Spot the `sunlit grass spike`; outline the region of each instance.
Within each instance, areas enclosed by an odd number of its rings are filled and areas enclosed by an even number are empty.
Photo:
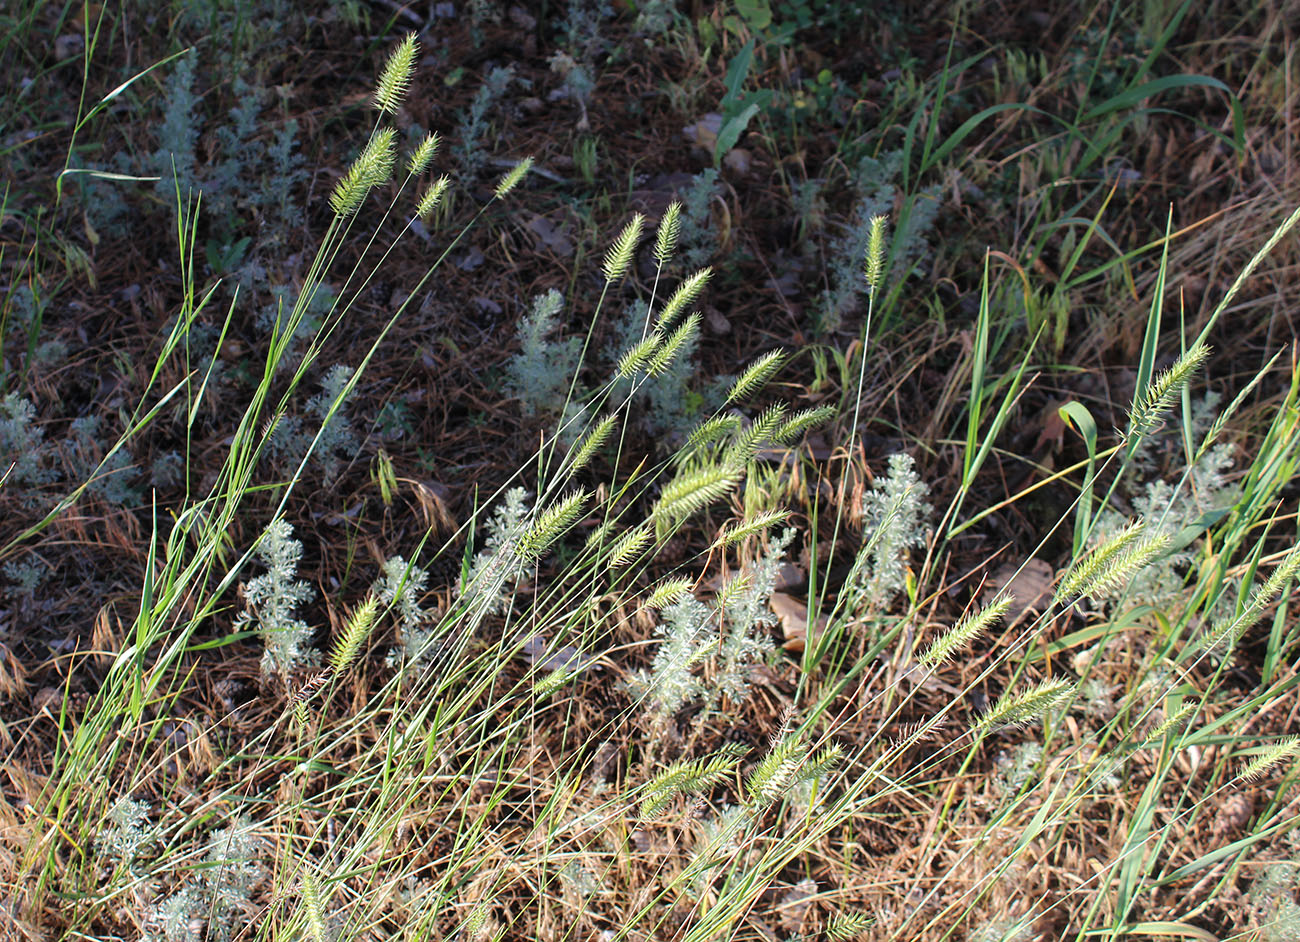
[[[1153,430],[1160,422],[1165,413],[1171,408],[1174,398],[1210,354],[1210,348],[1203,343],[1197,342],[1191,347],[1171,366],[1151,381],[1131,411],[1128,435],[1130,441],[1137,439]]]
[[[1128,546],[1140,538],[1144,529],[1143,521],[1137,520],[1127,525],[1081,559],[1077,561],[1060,581],[1054,596],[1054,602],[1058,603],[1082,595],[1082,588],[1096,579],[1116,556]]]
[[[603,271],[607,282],[616,281],[625,274],[630,264],[643,228],[644,216],[638,212],[625,227],[607,252],[604,260]]]
[[[374,101],[379,112],[387,114],[395,114],[401,104],[414,71],[419,48],[415,32],[410,32],[402,40],[389,58],[378,79],[374,95]]]
[[[579,489],[557,500],[541,513],[532,527],[521,541],[521,549],[530,556],[538,557],[556,540],[575,524],[584,511],[588,496],[585,490]]]
[[[550,672],[533,686],[533,695],[539,700],[546,699],[566,683],[570,676],[569,672],[564,668],[559,668]]]
[[[570,473],[575,472],[586,466],[608,438],[617,420],[617,415],[611,414],[602,418],[575,450],[569,464],[568,469]]]
[[[930,670],[937,668],[980,637],[1009,610],[1014,601],[1013,595],[1004,594],[998,596],[992,603],[971,613],[959,620],[957,624],[934,641],[918,659],[920,664]]]
[[[425,220],[440,203],[445,192],[450,184],[449,176],[444,175],[432,183],[421,198],[417,206],[417,216]]]
[[[837,410],[834,406],[827,405],[814,408],[802,410],[786,420],[784,424],[773,433],[772,437],[775,442],[786,444],[798,438],[809,430],[825,423],[835,416]]]
[[[1074,696],[1075,684],[1062,679],[1046,679],[1031,689],[1017,693],[1008,691],[984,714],[972,726],[973,731],[979,732],[1008,727],[1023,727],[1035,722],[1052,710],[1068,702]]]
[[[693,430],[688,437],[686,450],[694,449],[708,443],[729,437],[741,427],[742,421],[739,416],[731,414],[722,414],[711,417],[703,422]]]
[[[324,942],[328,937],[319,885],[310,863],[304,863],[301,881],[301,897],[305,914],[308,938],[314,942]]]
[[[659,349],[663,342],[663,337],[657,331],[649,335],[623,354],[617,367],[617,375],[621,378],[627,378],[644,369]]]
[[[756,514],[731,526],[723,529],[714,543],[714,547],[734,546],[748,537],[762,532],[771,527],[784,522],[790,518],[790,512],[785,510],[768,510]]]
[[[850,942],[860,936],[869,929],[875,926],[877,922],[876,918],[865,913],[854,911],[848,911],[835,914],[827,924],[826,935],[831,942]]]
[[[780,367],[784,359],[784,351],[778,348],[761,355],[750,364],[733,384],[725,401],[730,404],[746,398],[763,388],[771,377]]]
[[[408,172],[413,176],[423,173],[434,157],[440,144],[440,136],[435,132],[427,135],[411,154],[408,160]]]
[[[661,609],[680,600],[691,592],[693,581],[689,579],[679,578],[664,581],[655,587],[645,602],[645,607],[653,609]]]
[[[645,547],[653,538],[654,534],[653,530],[647,523],[643,523],[623,534],[611,545],[608,563],[609,568],[622,568],[634,562]]]
[[[656,322],[656,329],[662,331],[667,330],[677,319],[681,312],[695,300],[711,278],[712,270],[709,266],[691,274],[676,289],[662,309]]]
[[[697,337],[702,320],[699,314],[693,314],[682,325],[672,332],[645,364],[646,372],[653,376],[661,375],[667,370],[685,346]]]
[[[1280,740],[1252,761],[1243,769],[1240,777],[1245,781],[1253,781],[1259,778],[1270,768],[1286,761],[1300,753],[1300,736],[1293,735]]]
[[[728,465],[709,464],[682,473],[665,487],[652,511],[652,516],[661,519],[679,519],[690,515],[731,492],[739,481],[742,470]]]
[[[494,192],[495,198],[503,198],[511,192],[527,174],[531,170],[534,160],[530,155],[519,162],[501,178]]]
[[[329,656],[329,667],[336,673],[342,673],[352,664],[365,641],[373,628],[380,604],[379,599],[372,595],[356,608],[348,619],[342,632]]]
[[[885,257],[885,232],[888,218],[883,215],[875,215],[870,221],[870,227],[867,247],[864,258],[864,276],[870,291],[874,293],[878,287],[883,276]]]
[[[654,252],[654,256],[660,265],[667,264],[675,251],[680,230],[680,219],[682,204],[675,200],[669,204],[661,218],[657,231]]]
[[[755,457],[760,449],[771,442],[775,433],[783,425],[786,409],[785,404],[778,402],[767,408],[745,429],[738,434],[728,446],[725,457],[726,463],[742,467]]]
[[[1143,749],[1161,742],[1170,732],[1181,731],[1199,708],[1199,704],[1195,702],[1185,703],[1177,712],[1168,717],[1145,737],[1138,748]]]
[[[330,205],[336,215],[342,218],[350,217],[359,209],[370,190],[386,182],[391,175],[395,159],[395,131],[389,127],[377,132],[370,140],[335,188],[330,197]]]

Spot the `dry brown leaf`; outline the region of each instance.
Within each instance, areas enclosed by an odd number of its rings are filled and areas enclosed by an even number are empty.
[[[1045,610],[1051,597],[1054,579],[1054,572],[1051,565],[1032,557],[1021,566],[1009,563],[998,569],[990,578],[981,597],[982,605],[990,604],[1002,590],[1014,597],[1014,601],[1006,616],[1007,627],[1015,625],[1028,613],[1036,614]]]
[[[785,593],[773,592],[770,598],[770,606],[782,629],[784,651],[791,653],[797,653],[803,650],[807,637],[808,611],[806,604]],[[825,629],[829,619],[824,615],[817,618],[817,629],[819,633]]]

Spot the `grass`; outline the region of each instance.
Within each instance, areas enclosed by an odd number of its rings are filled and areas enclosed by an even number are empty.
[[[81,68],[42,69],[49,92],[11,106],[3,127],[60,129],[15,147],[49,181],[11,185],[3,222],[0,397],[14,395],[0,433],[26,460],[0,487],[2,569],[0,895],[15,938],[144,939],[1284,939],[1296,931],[1296,629],[1288,613],[1299,561],[1295,509],[1300,397],[1286,274],[1300,213],[1294,192],[1247,163],[1285,124],[1262,76],[1287,69],[1264,25],[1248,69],[1209,76],[1206,43],[1237,15],[1223,7],[1145,12],[1137,50],[1123,8],[1099,7],[1042,35],[1090,28],[1096,51],[1078,62],[1053,37],[1032,69],[1013,34],[972,54],[976,13],[954,9],[932,62],[910,57],[870,129],[859,104],[790,125],[758,115],[741,141],[758,173],[727,165],[707,220],[718,247],[710,272],[682,264],[679,199],[714,154],[687,148],[670,93],[649,94],[645,122],[616,127],[603,97],[639,69],[626,44],[720,100],[728,60],[748,49],[747,82],[784,102],[788,50],[717,11],[662,38],[635,34],[631,17],[590,18],[618,40],[570,51],[597,86],[589,98],[542,100],[559,45],[553,23],[486,19],[445,27],[532,45],[492,110],[472,111],[481,81],[446,85],[417,64],[459,48],[403,33],[399,14],[355,49],[342,42],[298,57],[272,47],[313,24],[273,5],[238,17],[238,41],[220,38],[220,7],[169,5],[182,48],[118,47],[140,32],[130,10],[84,12]],[[155,230],[99,236],[68,181],[128,182],[82,164],[82,148],[129,141],[131,154],[158,150],[133,115],[181,115],[147,99],[177,55],[225,63],[263,42],[267,74],[298,77],[259,133],[316,127],[300,227],[263,236],[240,207],[209,223],[200,192],[130,193]],[[1139,197],[1096,168],[1139,161],[1148,138],[1178,141],[1199,126],[1212,170],[1169,209],[1170,175]],[[887,215],[826,218],[855,166],[899,153]],[[5,69],[22,70],[42,30],[67,26],[63,8],[33,4],[6,24]],[[605,233],[564,259],[527,221],[558,204]],[[811,316],[830,263],[863,278],[837,327]],[[468,124],[509,156],[479,154],[452,177],[434,137]],[[795,33],[792,47],[848,77],[861,51]],[[827,209],[796,219],[792,180],[817,181]],[[216,230],[246,242],[239,264],[207,259]],[[197,180],[225,157],[209,142],[188,155]],[[921,198],[943,200],[934,229],[909,224]],[[209,119],[231,109],[216,87],[193,106]],[[363,47],[377,80],[347,82]],[[545,301],[545,331],[515,326]],[[585,136],[534,117],[553,107]],[[834,246],[862,241],[862,257],[833,260]],[[638,336],[616,326],[644,308]],[[88,415],[113,433],[87,439]]]

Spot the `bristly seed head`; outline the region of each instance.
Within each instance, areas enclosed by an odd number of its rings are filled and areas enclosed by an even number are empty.
[[[395,131],[390,128],[383,128],[374,135],[337,185],[330,197],[330,206],[339,218],[348,218],[357,211],[371,189],[386,182],[391,175],[395,160]]]
[[[495,198],[503,198],[512,191],[529,171],[533,164],[533,157],[529,156],[523,159],[502,177],[495,190]]]
[[[875,215],[870,221],[869,239],[864,259],[864,276],[870,290],[873,294],[882,279],[885,257],[885,247],[884,242],[887,219],[884,215]]]
[[[671,258],[675,250],[680,230],[680,216],[683,204],[674,200],[668,207],[659,223],[654,251],[654,256],[661,266],[667,263]]]
[[[1209,356],[1211,348],[1198,341],[1191,347],[1171,366],[1148,384],[1140,399],[1136,401],[1130,415],[1128,437],[1131,442],[1155,429],[1172,405],[1174,397]]]
[[[395,114],[401,104],[413,73],[419,48],[415,32],[410,32],[403,39],[389,58],[377,81],[374,97],[375,105],[380,112],[386,114]]]
[[[425,220],[439,204],[450,183],[449,176],[443,175],[430,186],[420,200],[417,206],[417,216]]]
[[[429,165],[436,153],[441,141],[440,136],[436,133],[431,133],[425,137],[412,153],[408,161],[408,170],[411,176],[416,176],[422,173]]]
[[[1009,610],[1015,598],[1008,594],[999,594],[992,603],[963,617],[953,628],[935,640],[918,659],[920,664],[933,671],[986,632],[988,628]]]
[[[329,656],[329,668],[337,673],[342,673],[352,664],[373,627],[379,610],[379,599],[372,595],[357,607],[348,619],[342,632]]]
[[[976,721],[972,728],[976,732],[983,732],[1005,727],[1023,727],[1036,721],[1052,710],[1069,702],[1074,695],[1075,684],[1062,679],[1047,679],[1031,689],[1018,693],[1007,691],[992,708]]]
[[[643,228],[644,216],[638,212],[624,228],[605,256],[603,270],[607,282],[617,281],[627,271]]]

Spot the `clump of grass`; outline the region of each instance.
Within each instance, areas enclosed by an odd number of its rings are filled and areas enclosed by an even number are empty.
[[[1281,614],[1260,643],[1270,651],[1259,692],[1227,691],[1209,649],[1241,642],[1291,589],[1300,556],[1264,533],[1288,477],[1265,472],[1294,464],[1294,400],[1280,412],[1243,479],[1240,502],[1207,530],[1189,606],[1141,611],[1123,594],[1166,555],[1171,537],[1149,518],[1089,542],[1101,481],[1121,477],[1204,356],[1198,351],[1154,377],[1155,322],[1128,431],[1076,481],[1069,505],[1038,521],[1044,541],[1074,515],[1081,535],[1036,614],[1025,611],[999,636],[993,628],[1014,602],[1005,588],[945,630],[975,580],[954,537],[974,469],[993,448],[1002,419],[982,438],[978,398],[1003,387],[1011,410],[1020,387],[988,382],[974,352],[966,363],[972,388],[963,487],[934,527],[928,500],[949,496],[901,453],[863,500],[862,545],[825,551],[854,561],[843,585],[815,585],[787,643],[801,661],[780,660],[773,603],[783,562],[796,560],[813,583],[827,534],[817,506],[763,507],[721,525],[777,445],[791,447],[833,411],[759,401],[784,365],[780,353],[764,354],[688,411],[687,431],[652,454],[637,454],[630,404],[637,392],[674,384],[700,335],[691,307],[708,277],[688,276],[665,302],[657,276],[691,247],[682,216],[667,212],[652,253],[660,268],[604,378],[583,389],[580,405],[508,481],[488,483],[468,526],[473,556],[445,611],[426,608],[422,547],[383,547],[377,580],[350,556],[330,589],[351,612],[318,675],[285,691],[280,718],[236,745],[235,758],[184,782],[167,724],[185,711],[195,661],[217,657],[204,633],[226,640],[235,579],[251,559],[268,570],[245,583],[239,627],[254,627],[265,644],[263,670],[284,675],[316,658],[301,608],[315,592],[297,573],[303,550],[284,514],[302,494],[301,473],[263,486],[253,476],[299,386],[372,272],[346,271],[317,328],[298,334],[351,226],[361,226],[399,168],[396,129],[379,125],[327,197],[330,224],[301,293],[278,309],[255,394],[229,431],[229,455],[212,487],[177,509],[150,569],[130,644],[101,653],[108,664],[83,714],[64,709],[48,782],[33,799],[23,873],[79,927],[131,922],[167,941],[263,934],[313,938],[381,930],[417,938],[511,936],[533,931],[567,904],[563,933],[596,922],[616,936],[674,932],[693,942],[742,935],[780,883],[815,873],[837,905],[826,934],[849,939],[878,919],[891,938],[938,938],[961,926],[1009,937],[1060,907],[1080,934],[1131,934],[1159,887],[1180,879],[1149,843],[1205,866],[1183,842],[1190,818],[1246,779],[1293,776],[1294,740],[1247,743],[1254,719],[1291,691],[1282,673],[1296,646]],[[1127,774],[1139,798],[1121,806],[1125,829],[1090,856],[1098,864],[1063,891],[1013,867],[1070,834]],[[323,425],[293,454],[300,470],[314,453],[342,460],[326,433],[403,312],[404,303],[308,409]],[[178,797],[159,812],[167,852],[145,861],[148,810],[85,795],[85,782],[153,777]],[[153,899],[87,891],[94,880],[72,865],[95,840],[117,865],[145,865]],[[860,878],[861,843],[877,823],[926,867],[882,881]],[[871,215],[856,265],[871,304],[903,270],[888,260],[883,220]],[[589,275],[606,290],[639,291],[630,263],[643,226],[635,215]],[[418,50],[409,36],[382,72],[372,99],[380,116],[396,114]],[[412,158],[388,222],[429,209],[452,183],[418,184],[428,161]],[[233,567],[226,535],[258,496],[276,506],[271,527]],[[399,626],[405,663],[359,668],[361,649],[385,613]],[[1193,791],[1175,778],[1182,752],[1213,743],[1213,787]],[[982,921],[982,900],[1010,885],[1017,894],[1016,920]],[[1255,588],[1205,630],[1192,619],[1221,605],[1234,575]],[[583,343],[548,397],[597,373]],[[761,726],[771,733],[756,759],[722,737]],[[495,184],[493,200],[515,194],[532,163],[523,160]],[[1260,893],[1255,915],[1277,922],[1286,888]],[[1280,800],[1260,812],[1259,839],[1286,824]],[[761,540],[797,514],[807,518],[806,546],[793,527]],[[212,834],[208,823],[225,808],[249,809]],[[987,352],[989,313],[974,326],[974,349]],[[856,456],[857,406],[844,452]],[[991,799],[984,771],[998,752]],[[348,684],[347,709],[331,696]],[[631,676],[631,698],[614,680]]]

